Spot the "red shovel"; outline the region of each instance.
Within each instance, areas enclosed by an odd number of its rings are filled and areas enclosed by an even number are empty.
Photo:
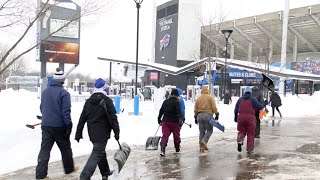
[[[33,129],[36,127],[34,126],[37,126],[41,124],[42,123],[38,123],[36,124],[32,124],[34,125],[28,124],[26,124],[26,127]]]

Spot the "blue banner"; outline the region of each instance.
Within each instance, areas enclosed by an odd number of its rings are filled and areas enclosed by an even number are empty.
[[[229,78],[237,79],[236,78],[242,79],[244,78],[249,79],[247,78],[256,79],[262,79],[262,74],[260,73],[252,72],[244,70],[242,70],[234,68],[228,68],[229,70]]]

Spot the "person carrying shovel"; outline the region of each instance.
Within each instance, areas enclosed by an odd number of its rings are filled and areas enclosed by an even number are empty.
[[[174,145],[176,152],[180,152],[180,131],[179,122],[182,121],[182,116],[179,99],[179,94],[177,89],[172,89],[170,97],[164,101],[159,112],[158,119],[158,124],[163,126],[162,127],[162,136],[160,144],[161,148],[161,152],[160,154],[161,156],[165,156],[165,151],[168,141],[170,134],[173,133],[174,141]]]
[[[103,180],[108,178],[114,172],[110,171],[110,170],[106,155],[105,149],[112,130],[113,129],[115,136],[114,136],[116,140],[119,140],[120,129],[116,114],[116,111],[112,101],[107,95],[105,91],[106,87],[106,81],[100,78],[95,81],[94,93],[91,96],[85,103],[84,107],[79,120],[75,137],[75,140],[79,142],[83,138],[82,133],[85,123],[87,123],[87,127],[90,140],[93,144],[93,149],[91,154],[85,166],[82,171],[80,176],[80,180],[89,180],[95,171],[97,164],[98,166]],[[102,107],[100,103],[103,99],[106,103],[107,113],[103,105]]]

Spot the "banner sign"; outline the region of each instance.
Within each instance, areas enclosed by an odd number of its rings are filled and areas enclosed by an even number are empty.
[[[251,72],[245,70],[241,70],[233,68],[228,68],[229,72],[229,78],[252,78],[256,79],[254,78],[260,78],[261,80],[262,76],[261,73]]]
[[[301,72],[313,74],[320,75],[320,61],[312,60],[308,60],[310,61],[306,61],[292,62],[291,64],[292,70],[295,70]]]

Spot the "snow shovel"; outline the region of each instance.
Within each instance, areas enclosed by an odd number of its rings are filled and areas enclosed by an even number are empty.
[[[184,124],[188,125],[191,129],[192,125],[184,122]]]
[[[124,165],[130,154],[131,150],[129,146],[129,145],[124,142],[120,145],[119,141],[117,140],[119,147],[119,148],[114,155],[114,160],[117,162],[118,166],[118,172],[119,174],[121,170]],[[111,120],[107,111],[106,104],[105,100],[103,98],[100,102],[100,105],[105,109],[110,125],[112,129],[114,129]]]
[[[117,141],[119,146],[119,148],[114,155],[114,160],[117,162],[118,166],[118,172],[119,174],[121,170],[130,154],[131,150],[131,149],[128,144],[127,144],[124,142],[120,145],[119,141]]]
[[[154,136],[152,137],[148,137],[147,141],[146,142],[145,150],[157,150],[158,148],[158,146],[161,136],[156,136],[157,133],[160,127],[160,124]]]
[[[41,124],[42,123],[38,123],[36,124],[32,124],[34,125],[28,124],[26,124],[26,127],[33,129],[36,127],[34,126],[37,126]]]

